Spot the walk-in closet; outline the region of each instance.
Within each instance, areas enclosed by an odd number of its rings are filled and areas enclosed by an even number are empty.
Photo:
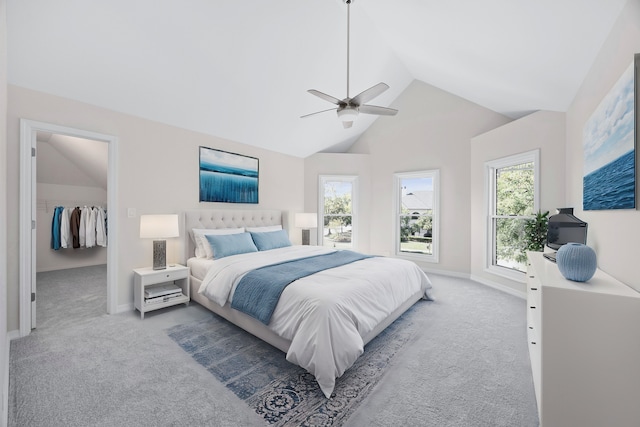
[[[104,142],[38,131],[37,136],[36,161],[36,285],[37,329],[52,327],[57,328],[106,313],[107,289],[108,208],[107,204],[108,144]]]

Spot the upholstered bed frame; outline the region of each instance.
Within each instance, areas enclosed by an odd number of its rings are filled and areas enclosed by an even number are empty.
[[[195,254],[195,244],[191,236],[191,230],[204,228],[209,229],[268,226],[273,225],[282,225],[284,230],[288,230],[281,211],[275,210],[199,210],[184,212],[184,217],[182,222],[184,229],[181,234],[184,238],[185,257],[184,263]],[[190,287],[191,299],[243,329],[286,353],[290,346],[291,342],[279,336],[269,329],[262,323],[243,313],[230,308],[228,302],[223,308],[197,292],[201,284],[201,280],[191,275],[190,280]],[[424,295],[420,292],[396,310],[363,338],[365,345],[374,338]]]
[[[184,262],[195,255],[195,245],[191,231],[193,229],[213,229],[268,226],[275,225],[282,225],[286,230],[286,223],[284,225],[282,212],[278,210],[199,210],[184,212],[184,232],[180,235],[185,237],[184,249],[185,247]]]
[[[185,262],[195,254],[195,244],[191,234],[191,229],[212,229],[267,226],[276,225],[282,225],[286,229],[281,211],[275,210],[200,210],[184,212],[184,230],[180,235],[184,236]],[[228,303],[223,307],[198,293],[201,284],[201,280],[191,275],[190,280],[190,289],[191,299],[236,325],[286,353],[291,342],[277,335],[260,322],[241,312],[231,309]]]

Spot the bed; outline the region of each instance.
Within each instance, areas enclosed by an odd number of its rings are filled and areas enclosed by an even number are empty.
[[[194,232],[201,233],[206,230],[216,233],[247,231],[265,232],[264,236],[276,234],[273,230],[287,229],[282,212],[277,210],[199,210],[185,212],[182,223],[186,264],[190,267],[191,299],[201,305],[284,352],[287,360],[304,368],[315,377],[321,390],[328,399],[331,395],[336,381],[364,351],[364,346],[420,299],[430,299],[431,284],[425,273],[412,262],[386,257],[368,257],[300,278],[284,288],[267,324],[250,315],[230,307],[240,288],[239,282],[256,269],[286,262],[293,259],[339,255],[331,248],[293,245],[247,253],[240,253],[216,259],[207,259],[198,247]]]

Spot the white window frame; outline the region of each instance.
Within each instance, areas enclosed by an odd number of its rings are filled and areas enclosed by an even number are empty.
[[[351,183],[352,195],[352,210],[351,214],[352,218],[351,229],[352,229],[351,244],[351,249],[357,250],[358,222],[358,176],[354,175],[319,175],[318,184],[319,182],[318,199],[318,217],[317,240],[317,246],[324,246],[324,202],[325,186],[327,182],[338,181]]]
[[[437,263],[439,262],[439,231],[440,227],[439,223],[440,189],[440,169],[434,169],[428,170],[409,172],[400,172],[394,174],[394,187],[393,195],[394,199],[393,208],[393,247],[392,252],[396,257],[415,261]],[[433,199],[432,222],[432,254],[409,253],[400,251],[400,216],[402,212],[402,191],[400,187],[402,180],[409,178],[431,178],[433,181]]]
[[[485,271],[500,276],[523,283],[526,282],[526,274],[522,272],[493,264],[493,256],[496,244],[493,223],[494,218],[498,218],[495,211],[497,194],[495,192],[496,184],[495,180],[496,170],[526,163],[533,163],[534,177],[534,212],[538,212],[540,204],[540,149],[534,150],[485,162],[485,211],[486,215],[485,222]],[[526,218],[524,217],[512,217],[515,218]]]

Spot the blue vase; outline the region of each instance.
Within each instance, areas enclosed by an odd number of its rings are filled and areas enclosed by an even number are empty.
[[[560,247],[556,255],[556,261],[561,274],[567,279],[579,282],[585,282],[592,278],[597,268],[597,261],[595,251],[588,246],[578,243],[569,243]]]

